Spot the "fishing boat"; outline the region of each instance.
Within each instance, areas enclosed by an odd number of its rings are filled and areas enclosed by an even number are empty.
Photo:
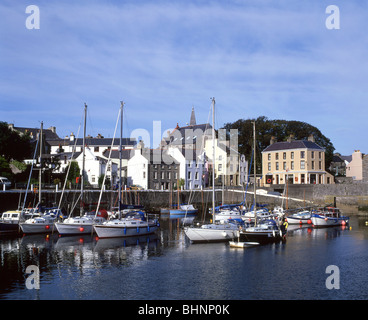
[[[150,219],[148,214],[141,210],[130,211],[122,218],[122,214],[121,191],[119,193],[117,218],[105,221],[104,223],[95,225],[94,229],[98,237],[101,238],[127,237],[132,236],[146,235],[154,233],[160,226],[157,218]],[[119,160],[120,163],[119,168],[121,168],[122,152],[122,137],[123,129],[122,120],[124,103],[121,101],[120,114],[120,137]],[[119,190],[121,190],[121,170],[119,170],[120,174],[119,179]]]
[[[235,238],[238,231],[238,225],[235,223],[224,221],[224,223],[216,223],[217,218],[215,206],[215,170],[212,170],[212,209],[213,223],[208,224],[204,224],[198,227],[185,227],[184,230],[186,236],[190,241],[194,243],[205,242],[217,242],[228,241]],[[212,114],[213,126],[212,130],[213,152],[213,167],[215,167],[215,146],[214,148],[215,140],[215,100],[213,97],[212,102]]]
[[[325,207],[317,209],[312,215],[311,218],[312,223],[314,227],[321,227],[340,226],[344,226],[348,224],[349,222],[349,217],[345,216],[344,217],[339,209],[340,208],[332,207]]]

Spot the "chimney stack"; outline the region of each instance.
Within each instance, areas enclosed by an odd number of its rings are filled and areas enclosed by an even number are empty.
[[[270,140],[270,145],[274,144],[276,141],[277,141],[275,136],[272,136]]]

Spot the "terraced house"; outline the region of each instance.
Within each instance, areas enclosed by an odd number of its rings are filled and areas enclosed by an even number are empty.
[[[325,150],[315,142],[312,135],[306,140],[294,140],[292,135],[284,142],[276,142],[274,138],[271,138],[270,145],[262,151],[262,170],[263,174],[262,181],[263,185],[268,186],[274,184],[286,184],[287,180],[289,184],[334,184],[334,179],[332,175],[325,171]]]

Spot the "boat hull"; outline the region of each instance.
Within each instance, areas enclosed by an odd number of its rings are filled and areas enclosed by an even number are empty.
[[[288,224],[295,225],[301,225],[311,224],[312,222],[310,217],[308,218],[292,217],[290,216],[286,218],[288,223]]]
[[[57,230],[60,235],[69,235],[86,234],[90,234],[94,232],[93,224],[81,223],[55,223],[55,226]]]
[[[342,226],[348,224],[348,218],[344,217],[326,217],[317,215],[313,215],[311,218],[313,226],[316,227],[325,227]]]
[[[247,242],[257,242],[261,244],[277,242],[281,240],[282,240],[282,234],[279,230],[275,230],[269,231],[271,230],[267,230],[263,231],[254,231],[256,232],[248,231],[241,231],[240,234],[240,241]]]
[[[237,237],[238,233],[238,229],[229,227],[230,228],[199,228],[189,227],[185,229],[185,234],[191,242],[195,243],[218,242],[223,242],[228,241]]]
[[[18,223],[6,222],[0,222],[0,235],[15,234],[17,234],[19,231],[19,227]]]
[[[193,215],[197,213],[198,211],[197,209],[191,210],[172,209],[170,209],[169,212],[170,215],[183,215],[181,216],[189,215]],[[162,214],[162,211],[161,212]]]
[[[150,224],[152,225],[139,226],[135,226],[111,225],[96,225],[94,228],[98,238],[105,238],[126,237],[139,236],[144,235],[148,235],[153,233],[158,230],[158,224]]]
[[[55,231],[56,231],[56,229],[53,223],[49,223],[45,224],[41,223],[20,223],[20,226],[23,232],[23,233],[28,234],[49,233]]]

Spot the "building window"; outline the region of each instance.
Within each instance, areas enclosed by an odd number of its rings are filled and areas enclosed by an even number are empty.
[[[294,170],[294,161],[291,161],[291,170]]]
[[[279,155],[280,154],[276,153],[276,160],[279,160]]]
[[[168,172],[168,179],[171,179],[171,172]]]
[[[323,162],[319,161],[319,169],[322,170],[322,163]]]
[[[195,174],[195,180],[198,180],[199,178],[199,174],[197,171]]]
[[[283,162],[283,170],[286,170],[286,162]]]
[[[222,171],[222,164],[219,164],[218,167],[218,171]]]
[[[311,164],[311,168],[313,171],[314,167],[314,161],[312,161]]]
[[[305,169],[305,162],[306,161],[302,160],[300,162],[300,169]]]
[[[143,171],[143,178],[146,178],[146,172]]]
[[[158,175],[157,176],[157,171],[155,171],[154,174],[154,179],[157,179]]]
[[[291,152],[291,159],[294,159],[294,152]]]
[[[319,152],[319,159],[322,159],[322,152]]]
[[[300,151],[300,158],[303,159],[305,158],[305,151]]]
[[[165,179],[165,172],[161,172],[161,178],[162,180]]]
[[[271,162],[268,162],[268,171],[271,171]]]
[[[311,151],[311,158],[314,159],[314,151]]]
[[[191,171],[189,171],[188,174],[188,180],[191,180]]]
[[[283,159],[286,160],[286,152],[283,152]]]
[[[269,153],[268,155],[268,159],[270,162],[271,158],[271,153]]]
[[[276,170],[279,170],[279,164],[280,163],[276,162]]]

